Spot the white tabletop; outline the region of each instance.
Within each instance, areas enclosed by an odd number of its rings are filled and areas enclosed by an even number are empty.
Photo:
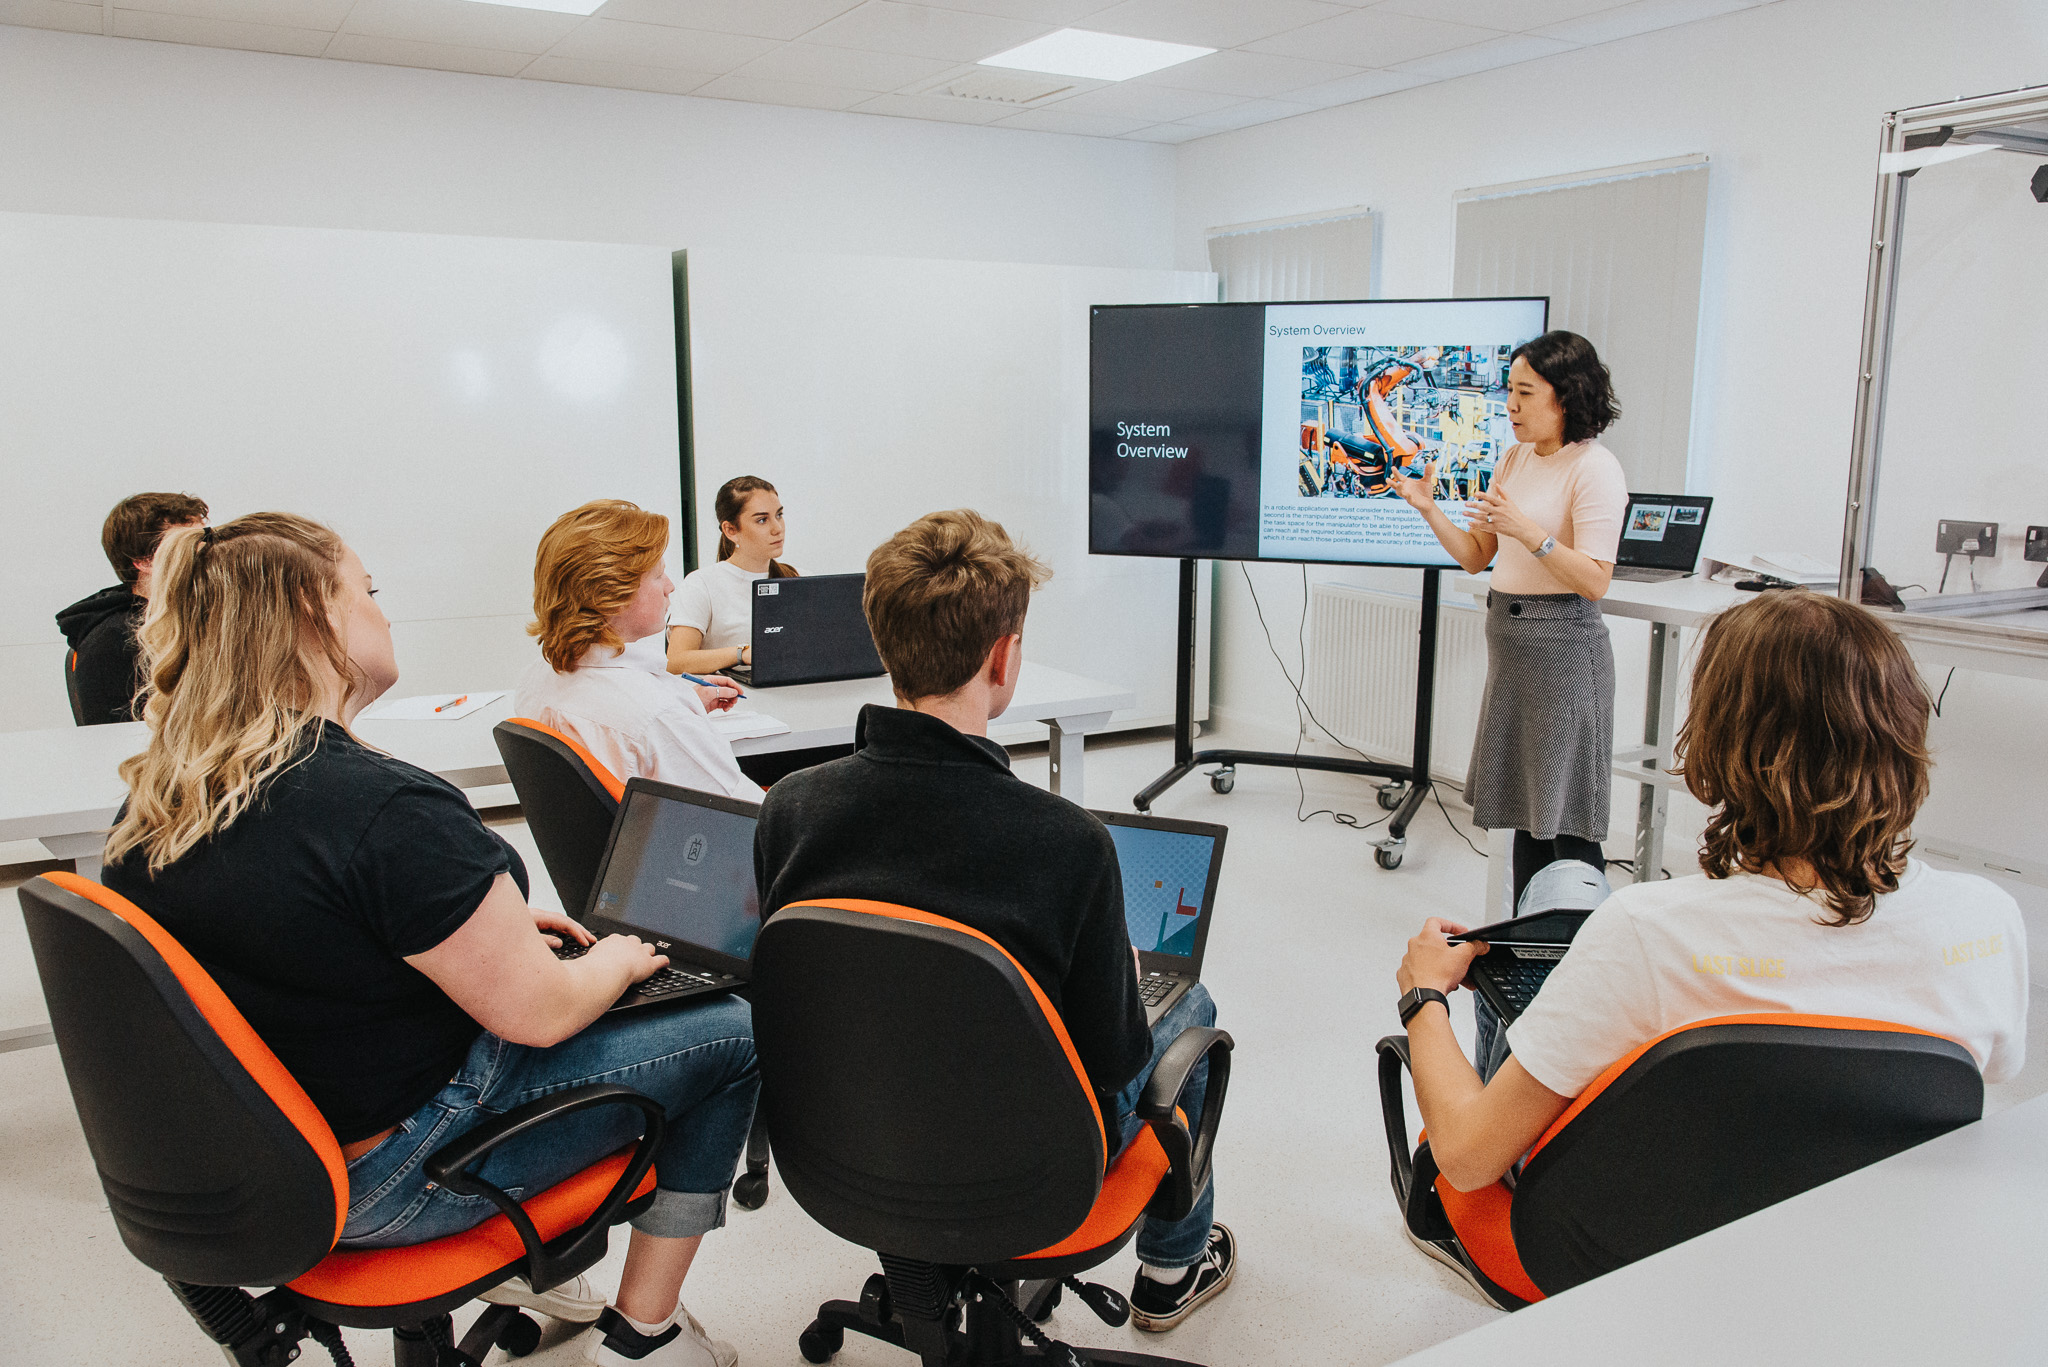
[[[1647,1367],[1726,1363],[1757,1367],[1829,1364],[1966,1363],[1975,1367],[2048,1361],[2048,1301],[2041,1284],[2048,1261],[2048,1097],[2039,1097],[1403,1360],[1414,1367],[1575,1367],[1593,1360]]]
[[[0,842],[96,832],[110,826],[126,793],[118,775],[118,763],[144,748],[147,728],[138,723],[0,733]],[[359,720],[355,729],[364,741],[466,789],[506,783],[507,779],[491,730],[514,712],[511,693],[456,720],[408,721]],[[751,754],[850,743],[859,706],[871,702],[894,705],[886,677],[754,691],[751,706],[790,725],[790,733],[734,743],[736,754]],[[1131,690],[1026,661],[1013,706],[991,728],[996,740],[1029,739],[1032,724],[1059,719],[1070,734],[1099,729],[1114,711],[1136,706]]]
[[[1599,604],[1602,614],[1692,628],[1721,611],[1755,595],[1696,576],[1657,582],[1614,580]],[[1459,575],[1451,584],[1452,591],[1470,594],[1483,601],[1491,585],[1491,574]]]

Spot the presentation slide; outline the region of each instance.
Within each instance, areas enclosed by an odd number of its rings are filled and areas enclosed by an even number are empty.
[[[1506,409],[1506,382],[1511,350],[1545,330],[1547,299],[1515,299],[1126,307],[1095,309],[1091,357],[1091,550],[1095,553],[1432,566],[1453,564],[1423,520],[1394,490],[1392,472],[1432,477],[1437,504],[1460,526],[1467,498],[1486,488],[1514,437]]]

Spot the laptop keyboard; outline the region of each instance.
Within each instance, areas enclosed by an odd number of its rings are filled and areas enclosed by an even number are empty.
[[[1505,964],[1487,964],[1485,968],[1488,976],[1513,1006],[1517,1015],[1528,1007],[1554,966],[1554,962],[1515,960]]]
[[[637,992],[641,997],[657,998],[688,990],[729,985],[736,981],[731,975],[698,972],[669,965],[630,988],[629,994]],[[579,958],[588,952],[589,946],[566,942],[553,951],[558,959],[569,960]]]
[[[1158,1005],[1172,990],[1179,981],[1177,976],[1152,972],[1140,980],[1140,996],[1142,1004],[1149,1008]]]

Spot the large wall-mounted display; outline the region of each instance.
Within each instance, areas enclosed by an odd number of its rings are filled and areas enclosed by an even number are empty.
[[[1391,472],[1433,477],[1438,505],[1462,526],[1465,499],[1486,488],[1513,438],[1505,401],[1510,352],[1546,329],[1547,298],[1099,307],[1092,310],[1090,366],[1090,550],[1102,554],[1448,567],[1453,563],[1417,512],[1397,496]]]

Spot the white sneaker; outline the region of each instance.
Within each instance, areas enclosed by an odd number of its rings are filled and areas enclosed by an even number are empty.
[[[491,1304],[508,1305],[535,1311],[556,1319],[576,1323],[589,1323],[598,1319],[607,1306],[606,1298],[593,1290],[586,1278],[579,1276],[544,1293],[535,1293],[526,1277],[514,1277],[480,1294],[478,1299]]]
[[[596,1332],[589,1336],[595,1347],[589,1360],[601,1367],[629,1367],[633,1364],[644,1364],[648,1367],[737,1367],[738,1351],[729,1343],[710,1339],[700,1323],[680,1304],[673,1323],[660,1334],[645,1335],[633,1328],[615,1308],[606,1307],[598,1319]]]

